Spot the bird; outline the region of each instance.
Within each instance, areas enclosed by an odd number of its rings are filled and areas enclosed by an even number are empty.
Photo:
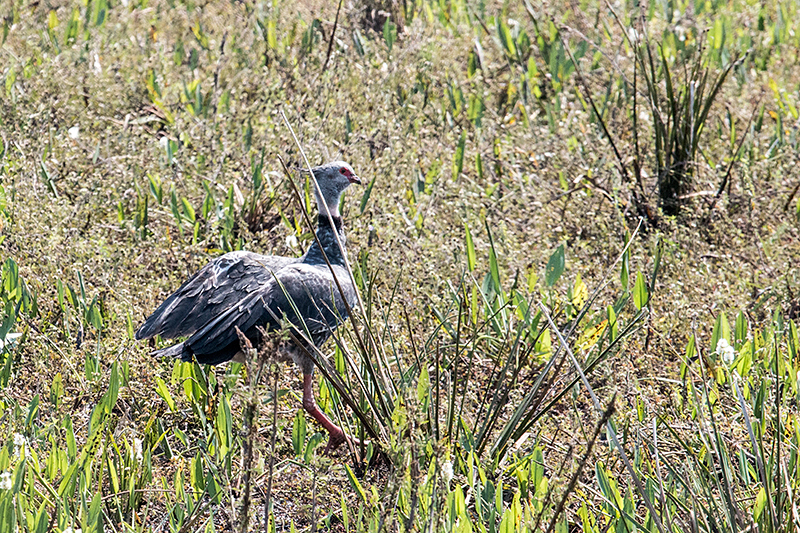
[[[229,252],[210,262],[188,279],[153,312],[136,331],[135,339],[144,340],[159,336],[163,339],[189,338],[153,353],[157,356],[169,356],[199,363],[217,365],[242,355],[237,329],[256,347],[262,342],[262,331],[273,332],[287,325],[294,330],[297,343],[281,343],[279,359],[292,359],[303,373],[303,408],[330,434],[326,452],[331,452],[348,439],[342,429],[332,422],[317,406],[312,390],[314,361],[308,354],[325,343],[335,329],[348,318],[348,310],[357,308],[358,297],[346,267],[345,235],[339,205],[342,193],[352,184],[361,184],[361,180],[346,161],[334,161],[311,169],[318,185],[315,195],[319,211],[316,239],[300,258],[263,255],[245,251]],[[336,238],[337,233],[342,245],[341,250]]]

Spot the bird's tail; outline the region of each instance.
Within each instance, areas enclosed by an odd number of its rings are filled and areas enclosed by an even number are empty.
[[[151,352],[154,357],[165,358],[167,357],[181,360],[185,362],[196,362],[202,364],[208,364],[215,365],[229,361],[234,357],[239,350],[238,344],[232,344],[224,349],[210,354],[199,354],[194,352],[185,342],[181,342],[172,346]]]
[[[188,348],[185,347],[183,342],[181,342],[172,346],[151,352],[151,356],[163,358],[164,357],[178,358],[186,360],[191,360],[191,353]]]

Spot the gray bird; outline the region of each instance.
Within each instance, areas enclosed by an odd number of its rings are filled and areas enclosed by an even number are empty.
[[[283,344],[281,358],[291,358],[303,371],[303,408],[329,432],[330,437],[326,450],[333,450],[346,439],[345,434],[316,405],[312,389],[313,360],[306,355],[306,350],[313,353],[308,341],[319,347],[331,336],[332,330],[348,318],[348,310],[357,307],[357,296],[345,266],[345,259],[336,241],[336,232],[344,247],[345,237],[338,207],[341,195],[352,183],[362,183],[350,165],[341,160],[312,168],[319,187],[315,195],[319,208],[317,239],[301,258],[262,255],[244,251],[228,253],[209,263],[185,282],[150,315],[136,333],[136,339],[148,339],[159,335],[165,339],[189,336],[184,341],[156,352],[158,356],[169,356],[205,364],[218,364],[232,360],[241,351],[237,328],[257,347],[262,339],[259,328],[269,331],[279,330],[286,321],[293,328],[303,348],[293,344]],[[334,274],[341,287],[341,292],[334,281]],[[323,250],[332,268],[325,262]]]

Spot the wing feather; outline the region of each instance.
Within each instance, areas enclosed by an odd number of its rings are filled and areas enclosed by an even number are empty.
[[[184,343],[201,363],[219,359],[219,352],[229,353],[232,358],[238,343],[236,327],[255,343],[259,343],[258,325],[268,330],[280,328],[282,322],[288,320],[295,329],[304,334],[307,330],[315,344],[321,344],[347,315],[347,308],[327,266],[300,264],[291,264],[275,272],[272,280],[262,285],[198,330]],[[343,267],[334,267],[349,303],[355,306],[355,293]]]
[[[300,259],[275,256],[268,256],[240,251],[226,254],[209,263],[196,273],[162,303],[146,320],[136,333],[136,339],[146,339],[159,335],[164,338],[169,339],[193,334],[233,307],[238,302],[244,299],[272,278],[272,273]]]

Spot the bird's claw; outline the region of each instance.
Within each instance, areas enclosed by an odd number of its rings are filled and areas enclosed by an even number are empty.
[[[325,448],[323,453],[326,455],[330,455],[344,442],[349,440],[342,430],[337,431],[339,432],[331,432],[330,435],[329,440]]]
[[[362,444],[361,440],[353,437],[348,437],[343,431],[339,430],[338,432],[331,432],[330,435],[329,440],[323,452],[326,455],[332,455],[340,445],[346,442],[348,443],[350,448],[352,449]]]

